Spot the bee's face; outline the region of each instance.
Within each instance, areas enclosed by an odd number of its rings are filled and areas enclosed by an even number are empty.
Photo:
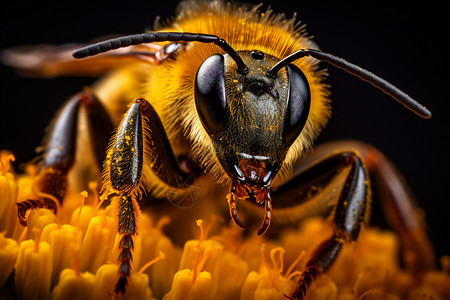
[[[288,149],[301,132],[307,120],[310,104],[310,95],[309,86],[305,76],[296,66],[289,65],[273,76],[265,74],[279,59],[256,50],[238,52],[248,68],[247,72],[239,72],[233,60],[227,55],[214,55],[206,59],[197,72],[195,88],[195,96],[198,113],[204,127],[210,136],[218,159],[225,171],[233,182],[246,187],[248,191],[254,192],[270,185],[281,166],[284,160]]]

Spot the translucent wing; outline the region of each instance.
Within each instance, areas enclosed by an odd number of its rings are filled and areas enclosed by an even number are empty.
[[[63,75],[74,76],[97,76],[109,70],[123,66],[131,63],[144,62],[159,64],[169,57],[173,57],[176,52],[184,44],[178,43],[144,43],[144,44],[113,50],[103,54],[83,59],[74,59],[71,53],[75,50],[86,46],[90,44],[41,45],[31,46],[21,46],[8,49],[1,51],[1,62],[14,68],[23,76],[38,77],[54,77]]]

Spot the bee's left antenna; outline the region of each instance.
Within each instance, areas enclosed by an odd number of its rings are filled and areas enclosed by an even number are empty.
[[[239,72],[246,73],[248,69],[239,54],[224,40],[214,35],[194,33],[178,32],[149,32],[145,33],[137,34],[106,40],[76,50],[72,53],[74,58],[84,58],[90,56],[92,56],[120,48],[146,43],[170,41],[177,42],[190,42],[213,43],[222,48],[236,63]]]

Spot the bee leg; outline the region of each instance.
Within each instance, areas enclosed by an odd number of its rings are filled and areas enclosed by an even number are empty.
[[[344,242],[356,241],[365,218],[369,210],[367,209],[370,204],[370,185],[368,175],[364,167],[360,158],[353,152],[336,153],[324,161],[320,167],[324,164],[337,163],[339,167],[351,167],[335,208],[333,218],[333,232],[332,236],[323,242],[315,249],[302,274],[292,295],[292,299],[303,299],[312,283],[321,275],[325,273],[332,265],[340,252]]]
[[[126,288],[131,271],[131,261],[133,260],[132,253],[134,246],[133,238],[136,233],[136,218],[139,218],[140,211],[137,205],[137,202],[134,196],[126,195],[121,195],[119,199],[118,220],[118,233],[121,237],[119,244],[120,253],[118,258],[119,268],[118,270],[119,278],[115,285],[114,291],[117,293],[125,293]]]
[[[390,226],[398,233],[400,238],[405,266],[412,274],[421,275],[423,271],[435,268],[436,261],[433,247],[426,234],[426,225],[423,212],[402,175],[390,161],[378,150],[372,146],[358,141],[341,141],[327,144],[318,148],[318,154],[333,151],[343,151],[351,149],[358,152],[370,174],[377,192],[379,198],[381,202],[381,207]]]
[[[425,233],[423,216],[402,176],[383,154],[370,145],[354,141],[344,141],[325,144],[316,147],[313,152],[293,166],[294,171],[289,181],[284,182],[272,195],[275,199],[274,203],[283,207],[283,203],[291,205],[293,200],[301,209],[295,218],[300,219],[309,213],[314,212],[325,213],[330,204],[335,198],[332,193],[342,176],[346,176],[345,184],[334,211],[334,235],[317,248],[293,294],[293,298],[301,299],[312,282],[330,266],[339,252],[343,242],[356,239],[362,222],[357,218],[367,219],[370,206],[370,189],[362,184],[362,177],[368,178],[367,173],[371,174],[378,192],[382,207],[389,223],[398,233],[400,237],[406,266],[411,273],[419,276],[426,270],[433,268],[435,264],[434,251]],[[354,200],[347,198],[353,193],[347,193],[352,184],[356,187],[360,186],[360,193],[354,193]],[[322,202],[310,209],[306,209],[310,203]],[[360,171],[361,176],[357,177],[353,173],[359,168],[365,172]],[[350,171],[346,166],[351,161],[355,162]],[[310,186],[320,187],[313,189],[310,194]],[[363,191],[366,195],[365,199],[360,195]]]
[[[100,102],[88,88],[76,94],[69,99],[54,119],[53,124],[45,139],[45,144],[44,157],[39,172],[38,176],[34,184],[38,191],[43,193],[53,195],[61,204],[66,191],[67,183],[67,175],[74,163],[75,159],[77,135],[78,119],[80,111],[80,107],[84,107],[87,113],[88,126],[94,147],[94,151],[97,156],[97,162],[101,165],[107,145],[113,126],[106,111]]]
[[[134,245],[133,239],[137,233],[137,221],[141,213],[138,202],[146,188],[149,179],[147,175],[148,171],[144,166],[149,167],[158,177],[169,185],[170,180],[177,176],[178,182],[186,182],[191,175],[182,172],[179,168],[159,117],[151,105],[144,99],[136,99],[125,114],[109,148],[107,152],[107,158],[104,165],[104,184],[102,192],[102,197],[112,196],[112,204],[118,206],[118,232],[120,236],[119,247],[118,268],[119,278],[115,285],[115,293],[125,293],[128,281],[132,268],[131,263],[133,259],[132,252]]]
[[[107,153],[107,160],[105,164],[106,170],[104,171],[110,173],[106,177],[104,185],[107,188],[106,195],[112,194],[119,195],[112,198],[113,203],[117,204],[118,208],[117,214],[118,220],[118,233],[120,236],[119,249],[120,251],[118,259],[119,267],[118,271],[119,278],[115,285],[115,293],[124,293],[126,288],[131,271],[132,251],[134,248],[133,238],[136,233],[136,220],[139,216],[140,212],[137,202],[137,198],[139,197],[143,166],[144,156],[144,147],[142,125],[143,114],[145,111],[145,103],[141,101],[135,101],[130,107],[128,111],[123,118],[115,136],[112,144]]]
[[[96,163],[101,168],[105,159],[108,144],[115,127],[107,111],[103,105],[95,96],[93,91],[86,87],[83,92],[87,97],[83,104],[86,111],[88,122],[87,122],[89,133],[89,141],[91,145]]]

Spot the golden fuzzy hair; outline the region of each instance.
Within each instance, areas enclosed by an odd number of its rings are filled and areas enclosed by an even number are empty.
[[[217,35],[222,38],[237,51],[244,50],[258,50],[281,59],[300,49],[318,47],[307,37],[303,26],[299,26],[294,18],[288,19],[282,14],[275,14],[269,9],[263,12],[259,11],[260,5],[249,8],[219,1],[209,2],[198,2],[191,1],[181,3],[177,14],[172,23],[159,31],[191,32]],[[176,143],[178,138],[183,136],[188,140],[194,157],[199,160],[201,167],[214,177],[219,182],[228,182],[229,178],[223,170],[214,152],[211,139],[201,124],[196,108],[193,90],[196,73],[203,61],[210,56],[216,53],[225,53],[222,49],[212,44],[192,43],[186,51],[180,51],[175,60],[165,62],[156,66],[149,72],[148,81],[143,85],[145,98],[149,100],[161,116],[171,142]],[[311,107],[307,122],[302,132],[289,149],[282,168],[279,173],[278,179],[290,172],[292,164],[303,153],[311,147],[314,140],[328,120],[330,113],[327,86],[321,81],[327,73],[318,69],[317,60],[310,58],[304,58],[294,62],[305,74],[310,85],[311,93]]]

